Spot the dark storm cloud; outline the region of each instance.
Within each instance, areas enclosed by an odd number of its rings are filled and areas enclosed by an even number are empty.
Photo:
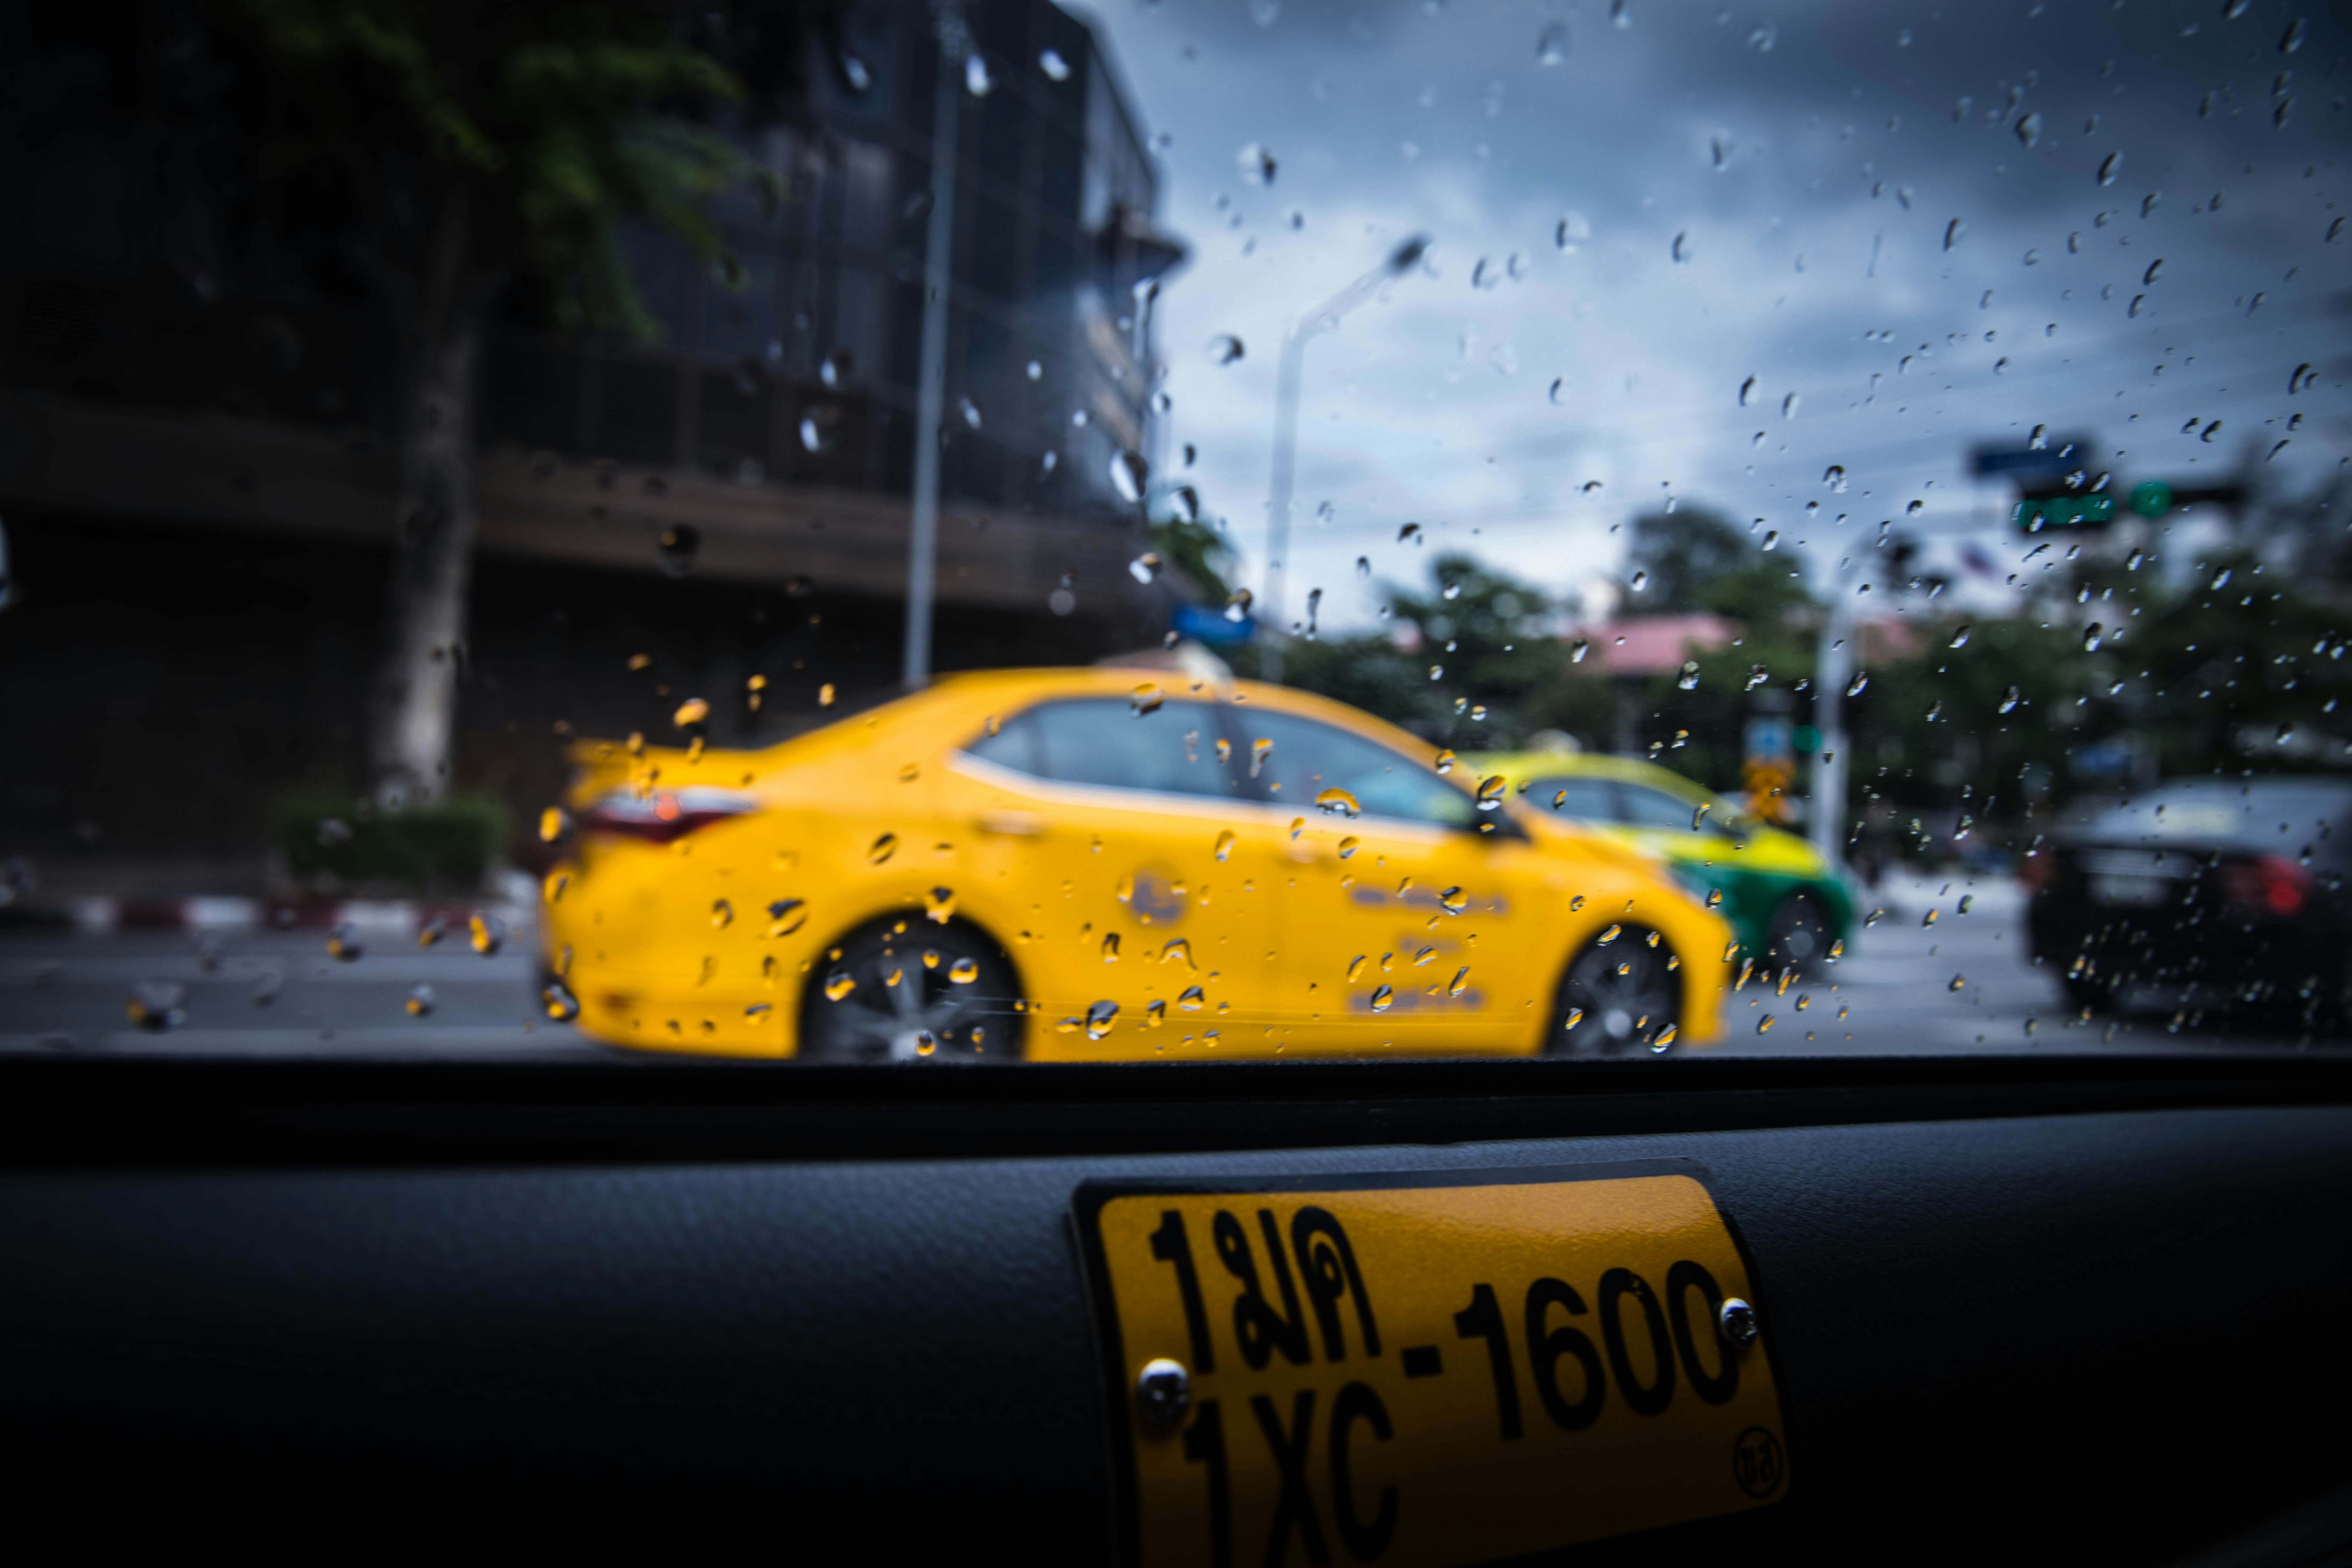
[[[2294,54],[2276,46],[2298,10],[2258,3],[2232,20],[2210,5],[1673,5],[1632,2],[1623,29],[1599,5],[1284,4],[1265,26],[1248,3],[1113,5],[1106,26],[1152,130],[1168,132],[1169,218],[1197,247],[1161,306],[1179,432],[1201,447],[1201,481],[1248,543],[1260,534],[1272,353],[1285,322],[1413,228],[1436,236],[1434,261],[1312,351],[1301,453],[1302,511],[1328,498],[1339,522],[1302,532],[1295,572],[1332,582],[1405,515],[1436,519],[1559,587],[1610,570],[1609,523],[1667,493],[1792,521],[1832,462],[1849,470],[1846,507],[1875,514],[1924,496],[1929,510],[1965,509],[1957,463],[1969,440],[2023,437],[2032,423],[2094,422],[2153,463],[2155,427],[2204,409],[2229,421],[2230,441],[2281,420],[2298,335],[2330,331],[2324,299],[2345,255],[2322,240],[2344,197],[2343,23],[2313,15]],[[1234,159],[1245,142],[1270,149],[1280,170],[1272,186],[1246,184]],[[1213,368],[1196,344],[1231,331],[1254,345],[1244,363]],[[1572,209],[1592,231],[1572,256],[1553,248],[1553,228]],[[2179,463],[2237,461],[2239,448],[2202,442]],[[1538,58],[1538,40],[1553,26],[1569,29],[1557,65]]]

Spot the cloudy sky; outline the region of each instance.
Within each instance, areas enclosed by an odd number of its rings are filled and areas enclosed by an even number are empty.
[[[2095,436],[2119,483],[2196,477],[2252,460],[2298,486],[2324,479],[2347,448],[2352,319],[2331,301],[2352,285],[2346,150],[2352,130],[2346,27],[2306,0],[2000,0],[1922,5],[1580,0],[1100,0],[1089,9],[1151,135],[1164,140],[1162,222],[1193,247],[1159,305],[1171,469],[1191,442],[1201,492],[1246,552],[1245,580],[1261,581],[1276,363],[1284,328],[1416,232],[1435,241],[1426,266],[1389,284],[1307,352],[1286,616],[1321,585],[1327,627],[1366,621],[1379,578],[1415,579],[1430,552],[1460,543],[1600,610],[1619,581],[1624,521],[1669,497],[1759,522],[1812,572],[1906,516],[1952,561],[1972,534],[2006,572],[2021,552],[1998,524],[2007,494],[1971,486],[1963,455],[1975,441],[2024,444],[2034,426]],[[1245,353],[1223,365],[1210,344],[1230,334]]]

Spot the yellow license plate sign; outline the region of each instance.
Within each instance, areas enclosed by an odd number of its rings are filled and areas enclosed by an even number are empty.
[[[1750,1270],[1698,1167],[1681,1161],[1629,1165],[1403,1173],[1206,1183],[1087,1183],[1074,1201],[1113,1405],[1129,1560],[1149,1566],[1367,1563],[1451,1568],[1776,1503],[1788,1490],[1788,1451]]]

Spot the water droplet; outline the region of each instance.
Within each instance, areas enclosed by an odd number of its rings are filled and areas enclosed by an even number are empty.
[[[1221,830],[1214,840],[1213,848],[1214,858],[1221,862],[1227,861],[1237,837],[1230,830]]]
[[[1466,906],[1465,896],[1463,889],[1457,886],[1445,889],[1437,895],[1440,908],[1448,914],[1460,915]]]
[[[1327,814],[1354,818],[1360,809],[1357,797],[1346,789],[1333,785],[1323,790],[1315,796],[1315,805]]]
[[[965,83],[968,92],[974,97],[985,97],[992,90],[993,79],[982,57],[976,52],[967,56],[965,63]]]
[[[1775,1016],[1767,1013],[1759,1021],[1756,1032],[1760,1035],[1769,1032],[1775,1024]]]
[[[431,1014],[436,1003],[436,994],[430,985],[420,984],[412,987],[404,999],[404,1007],[412,1017],[423,1017]]]
[[[837,1002],[844,998],[856,989],[856,982],[846,971],[835,970],[828,976],[823,985],[824,994],[828,1000]]]
[[[837,388],[847,379],[854,366],[854,358],[848,350],[837,348],[827,353],[821,361],[818,368],[820,380],[827,388]]]
[[[505,922],[499,917],[486,911],[477,911],[470,918],[468,923],[469,944],[474,952],[480,956],[493,956],[500,951],[509,933]]]
[[[1645,569],[1637,569],[1633,574],[1629,584],[1633,592],[1640,593],[1646,587],[1648,581],[1648,574]]]
[[[699,548],[700,539],[698,530],[688,524],[676,524],[664,529],[658,539],[657,556],[659,567],[665,574],[674,577],[683,576],[691,569]]]
[[[1570,30],[1564,23],[1554,22],[1543,27],[1538,38],[1537,58],[1541,65],[1551,68],[1559,65],[1566,59],[1570,41]]]
[[[1499,810],[1505,802],[1507,781],[1503,775],[1496,774],[1482,779],[1476,786],[1475,804],[1478,810],[1490,813]]]
[[[1842,465],[1832,464],[1824,470],[1823,483],[1834,493],[1843,493],[1847,488],[1847,472]]]
[[[867,857],[870,864],[880,866],[891,858],[899,844],[896,833],[885,832],[877,837],[869,847]]]
[[[1791,391],[1784,396],[1781,406],[1781,413],[1784,420],[1794,418],[1801,405],[1801,395]]]
[[[1686,262],[1690,258],[1686,231],[1679,232],[1674,237],[1670,249],[1671,259],[1677,263]]]
[[[960,417],[968,428],[977,430],[982,426],[982,417],[980,411],[967,395],[959,395],[957,409]]]
[[[1846,694],[1850,697],[1858,696],[1868,687],[1869,677],[1866,671],[1859,671],[1854,677],[1848,686]]]
[[[133,984],[125,999],[125,1015],[128,1021],[145,1031],[159,1033],[184,1023],[185,987],[177,982],[143,981]],[[267,1005],[257,993],[256,1002]]]
[[[1738,389],[1738,401],[1739,406],[1745,407],[1749,405],[1759,384],[1759,378],[1751,374],[1745,379]]]
[[[980,972],[976,959],[970,956],[962,956],[954,961],[948,969],[948,976],[951,983],[958,984],[969,984],[976,981]]]
[[[1402,526],[1397,536],[1398,542],[1418,542],[1422,533],[1421,525],[1416,522],[1407,522]]]
[[[1139,584],[1148,584],[1155,580],[1164,563],[1156,552],[1145,552],[1129,563],[1129,569],[1131,577]]]
[[[1139,453],[1130,448],[1123,448],[1114,454],[1109,464],[1109,474],[1114,489],[1122,500],[1131,505],[1139,503],[1143,498],[1150,471],[1149,461]]]
[[[1370,1009],[1375,1013],[1384,1013],[1390,1009],[1393,1002],[1393,989],[1391,985],[1383,984],[1374,990],[1370,999]]]
[[[1659,1034],[1649,1047],[1654,1054],[1662,1054],[1669,1050],[1678,1036],[1677,1026],[1669,1023]]]
[[[2282,55],[2290,55],[2299,51],[2303,46],[2306,34],[2306,19],[2298,16],[2290,22],[2279,42],[2278,50]]]
[[[1565,253],[1572,253],[1591,236],[1591,224],[1580,212],[1570,211],[1562,216],[1555,226],[1555,247]]]
[[[1943,249],[1948,252],[1953,249],[1958,238],[1965,230],[1966,226],[1963,220],[1956,216],[1948,222],[1943,238]]]
[[[1130,691],[1130,705],[1133,715],[1139,718],[1160,710],[1165,700],[1165,694],[1157,683],[1146,681],[1138,685]]]
[[[2101,645],[2104,629],[2100,622],[2092,622],[2086,629],[2083,640],[2084,651],[2096,651]]]
[[[1687,661],[1683,662],[1676,684],[1681,690],[1695,690],[1699,684],[1699,668],[1696,661]]]
[[[2108,153],[2099,165],[2097,171],[2097,183],[2101,187],[2112,186],[2119,175],[2123,162],[2123,154],[2120,150]]]
[[[1099,1000],[1090,1005],[1086,1015],[1085,1031],[1089,1040],[1100,1040],[1111,1031],[1119,1011],[1118,1004],[1109,1000]]]
[[[2041,139],[2044,123],[2042,116],[2038,112],[2028,112],[2017,121],[2015,131],[2019,141],[2028,148],[2035,147]]]
[[[1997,710],[2005,715],[2014,710],[2021,703],[2021,698],[2019,689],[2012,685],[2008,689]]]
[[[542,1008],[547,1017],[556,1022],[570,1022],[577,1017],[580,1008],[577,999],[562,982],[551,982],[542,987],[540,995]]]
[[[1629,10],[1629,0],[1612,0],[1610,15],[1612,26],[1620,30],[1629,29],[1633,24]]]
[[[1237,163],[1244,183],[1255,186],[1270,185],[1275,182],[1277,164],[1274,156],[1261,144],[1252,142],[1242,147],[1237,155]]]
[[[1041,51],[1038,63],[1043,73],[1050,79],[1057,83],[1068,80],[1072,74],[1072,68],[1066,60],[1056,51],[1051,48]]]

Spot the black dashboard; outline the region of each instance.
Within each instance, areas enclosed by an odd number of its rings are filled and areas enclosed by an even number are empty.
[[[1703,1166],[1751,1255],[1798,1479],[1782,1506],[1595,1544],[1574,1562],[1796,1555],[1826,1562],[1903,1560],[2328,1561],[2352,1512],[2325,1500],[2345,1482],[2352,1439],[2337,1400],[2340,1320],[2352,1286],[2343,1203],[2352,1187],[2352,1073],[2330,1058],[2263,1059],[1570,1064],[841,1073],[688,1067],[507,1070],[215,1063],[10,1063],[0,1209],[0,1466],[35,1514],[113,1472],[199,1500],[258,1495],[396,1505],[412,1523],[482,1504],[525,1511],[557,1537],[640,1521],[757,1528],[774,1540],[880,1560],[1013,1550],[1027,1561],[1099,1562],[1118,1555],[1108,1408],[1070,1218],[1073,1190],[1087,1179],[1302,1175],[1686,1160]]]

